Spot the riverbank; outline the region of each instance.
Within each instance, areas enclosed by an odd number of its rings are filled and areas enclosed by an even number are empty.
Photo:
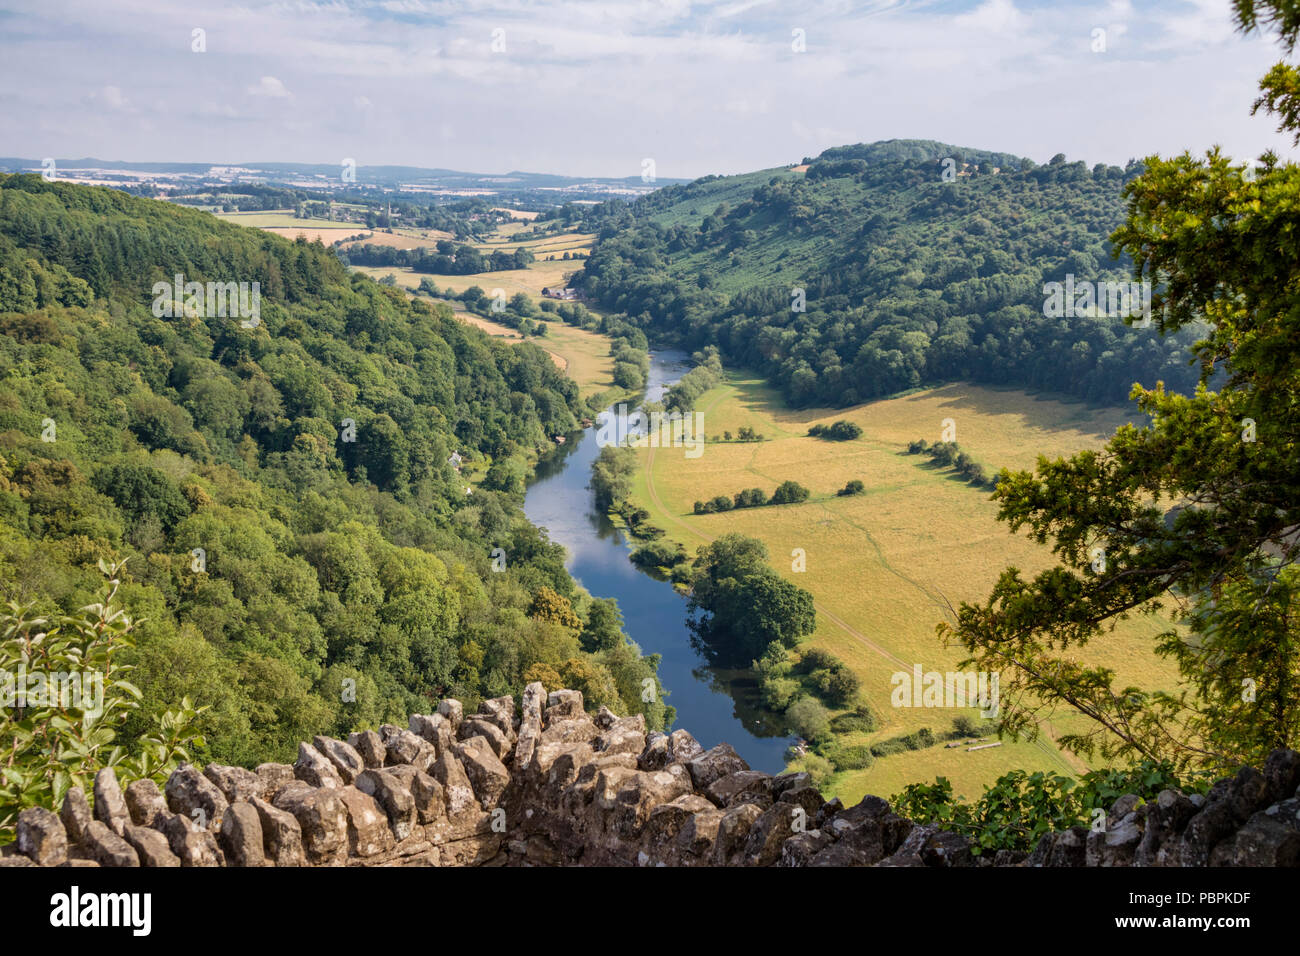
[[[624,619],[624,630],[645,654],[660,654],[659,678],[677,712],[676,726],[688,727],[705,747],[729,742],[754,769],[778,773],[784,766],[784,753],[791,742],[788,737],[775,735],[756,706],[756,685],[750,672],[711,668],[692,645],[692,634],[687,626],[686,599],[668,583],[636,568],[630,561],[627,536],[607,516],[596,511],[589,483],[592,464],[599,452],[596,428],[589,428],[571,437],[562,447],[539,462],[525,498],[524,511],[531,523],[546,528],[552,540],[566,547],[568,571],[595,597],[616,598]],[[654,401],[690,367],[686,353],[669,350],[653,351],[644,401]]]

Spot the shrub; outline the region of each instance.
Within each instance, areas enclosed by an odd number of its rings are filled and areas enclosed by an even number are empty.
[[[877,722],[875,717],[868,706],[864,704],[859,706],[853,711],[836,716],[831,721],[831,729],[834,733],[841,734],[856,732],[868,733],[877,729]]]
[[[810,776],[814,785],[820,790],[826,788],[831,781],[835,772],[835,768],[831,761],[815,753],[807,753],[802,758],[803,768]]]
[[[116,603],[121,565],[110,566],[101,560],[98,567],[111,579],[103,602],[85,607],[81,615],[34,616],[32,607],[10,603],[0,615],[0,671],[15,675],[21,663],[28,674],[25,705],[0,708],[0,737],[5,743],[5,761],[0,780],[0,842],[11,840],[18,814],[27,807],[42,806],[57,810],[71,786],[89,790],[94,775],[103,767],[112,767],[123,784],[148,777],[161,784],[172,769],[193,759],[192,749],[206,746],[194,725],[203,711],[184,697],[178,710],[154,714],[152,729],[133,741],[118,741],[118,729],[139,706],[141,691],[125,679],[133,667],[116,660],[121,651],[133,647],[136,624]],[[37,674],[62,677],[38,697],[30,678]],[[127,757],[126,745],[136,752]],[[75,684],[63,679],[75,675]]]
[[[791,480],[787,480],[779,485],[770,499],[770,503],[775,504],[798,503],[807,499],[811,493],[808,489]]]
[[[855,479],[849,481],[844,488],[836,493],[840,496],[849,496],[863,494],[865,491],[865,485],[861,480]]]
[[[785,717],[792,733],[811,741],[815,741],[826,736],[829,732],[829,713],[825,706],[811,697],[801,697],[793,702],[786,711]]]
[[[835,745],[829,748],[825,755],[833,764],[837,771],[842,771],[866,769],[871,766],[874,761],[870,746],[863,744],[856,745]]]
[[[861,427],[854,423],[846,420],[839,420],[828,426],[824,425],[815,425],[810,428],[808,434],[813,437],[820,437],[828,440],[841,441],[856,439],[863,433]]]

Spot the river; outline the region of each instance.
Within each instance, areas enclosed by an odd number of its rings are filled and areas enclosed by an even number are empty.
[[[616,599],[625,621],[624,630],[645,654],[662,654],[659,677],[668,693],[667,702],[677,709],[674,727],[688,730],[708,749],[723,741],[731,744],[753,769],[776,774],[784,768],[783,754],[793,739],[766,725],[765,717],[755,705],[756,685],[750,673],[710,667],[691,643],[685,598],[668,583],[632,565],[623,532],[595,508],[589,484],[592,464],[599,452],[596,427],[570,436],[566,444],[540,462],[526,495],[524,510],[530,522],[547,529],[552,540],[566,547],[568,570],[593,596]],[[675,350],[653,351],[644,400],[655,401],[691,367],[686,353]]]

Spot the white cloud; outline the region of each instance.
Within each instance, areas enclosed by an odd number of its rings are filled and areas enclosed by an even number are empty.
[[[259,82],[252,86],[248,87],[247,91],[250,95],[273,98],[288,98],[292,95],[278,78],[271,76],[262,76]]]
[[[237,162],[249,131],[256,131],[258,159],[325,161],[357,152],[357,120],[363,119],[368,162],[435,165],[492,172],[517,167],[582,175],[635,173],[641,156],[656,156],[660,178],[771,167],[843,143],[913,136],[1046,158],[1059,151],[1094,163],[1221,143],[1234,155],[1255,155],[1269,147],[1293,154],[1266,117],[1249,117],[1258,79],[1281,54],[1272,41],[1235,34],[1227,0],[1168,0],[1158,5],[1118,0],[807,0],[795,9],[762,0],[613,0],[597,5],[581,0],[244,0],[238,5],[199,0],[182,8],[159,0],[110,0],[91,6],[68,0],[10,0],[25,29],[0,37],[0,90],[22,88],[0,111],[0,136],[17,155],[73,155]],[[292,115],[265,119],[247,98],[293,104]],[[206,29],[209,52],[202,58],[189,52],[193,25]],[[1091,30],[1107,29],[1107,53],[1090,53]],[[791,29],[807,30],[807,53],[791,52]],[[507,53],[490,52],[491,31],[506,30]]]

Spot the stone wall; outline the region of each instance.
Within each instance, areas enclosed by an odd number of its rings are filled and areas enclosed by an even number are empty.
[[[1166,790],[1148,804],[1122,796],[1109,811],[1105,833],[1078,828],[1046,836],[1033,853],[973,857],[965,837],[901,819],[880,797],[868,796],[851,809],[823,799],[804,772],[772,776],[751,770],[726,743],[706,752],[687,731],[645,734],[644,718],[585,713],[580,693],[528,685],[519,714],[511,697],[485,701],[474,715],[464,716],[460,702],[445,699],[436,714],[412,716],[406,729],[390,725],[349,736],[348,742],[319,736],[300,746],[296,764],[264,764],[253,770],[217,765],[176,770],[161,791],[150,781],[133,782],[122,792],[111,769],[95,777],[93,808],[81,789],[70,790],[59,813],[39,808],[22,811],[15,840],[0,857],[2,865],[129,866],[497,866],[502,865],[879,866],[1292,866],[1300,864],[1300,753],[1277,750],[1261,772],[1246,767],[1202,796]]]

